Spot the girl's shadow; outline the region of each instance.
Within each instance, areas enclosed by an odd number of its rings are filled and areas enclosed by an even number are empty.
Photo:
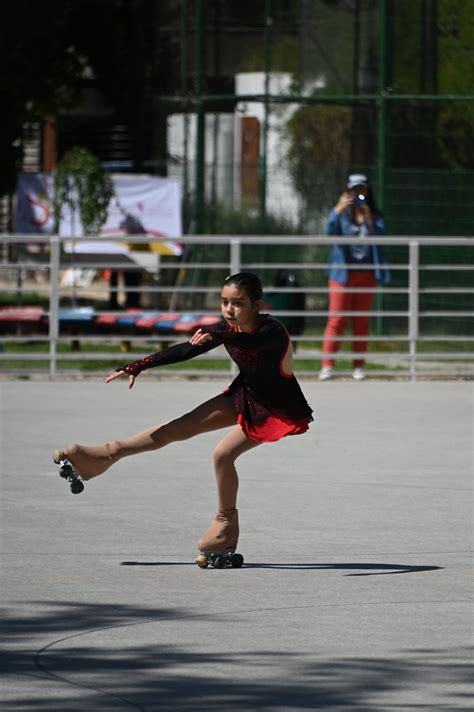
[[[344,574],[347,576],[361,576],[394,574],[417,573],[439,570],[444,567],[434,566],[395,564],[373,563],[261,563],[250,563],[244,564],[243,568],[252,569],[273,569],[294,571],[303,570],[316,570],[330,569],[353,572]],[[138,566],[142,567],[151,566],[191,566],[196,564],[187,561],[181,562],[175,561],[168,562],[122,561],[121,566]]]

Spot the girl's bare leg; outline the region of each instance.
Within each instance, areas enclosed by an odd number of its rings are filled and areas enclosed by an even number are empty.
[[[222,439],[214,451],[214,465],[217,483],[218,503],[218,510],[209,528],[198,542],[198,547],[202,552],[232,550],[236,549],[239,534],[238,512],[236,508],[238,485],[238,475],[234,464],[236,459],[245,452],[260,444],[247,438],[239,426],[238,426]]]
[[[121,458],[161,448],[173,442],[189,439],[201,433],[207,432],[230,426],[236,423],[237,415],[231,400],[220,394],[182,416],[167,423],[153,426],[144,431],[123,440],[114,440],[99,446],[84,446],[75,444],[68,446],[64,453],[84,479],[88,480],[103,473]]]
[[[218,508],[222,510],[232,509],[236,507],[237,494],[239,482],[237,472],[234,464],[236,459],[245,452],[254,448],[261,443],[249,439],[243,432],[239,425],[221,440],[214,450],[214,466],[217,484],[218,502]]]

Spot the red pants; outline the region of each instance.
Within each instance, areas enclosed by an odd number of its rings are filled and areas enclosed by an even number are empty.
[[[360,271],[350,270],[348,283],[345,285],[330,279],[329,284],[329,315],[324,334],[323,350],[324,358],[322,362],[324,366],[333,366],[335,361],[333,356],[339,350],[340,342],[339,338],[343,333],[348,317],[339,315],[334,312],[361,311],[371,311],[374,296],[373,292],[359,292],[355,293],[347,292],[346,288],[361,288],[365,287],[374,288],[377,284],[372,270]],[[369,332],[370,316],[360,316],[356,315],[352,318],[352,332],[354,337],[366,337]],[[367,341],[363,339],[353,341],[353,352],[361,355],[363,357],[354,359],[353,367],[361,367],[365,364],[363,356],[367,349]]]

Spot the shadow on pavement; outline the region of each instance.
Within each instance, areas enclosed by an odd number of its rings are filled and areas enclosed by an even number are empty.
[[[16,682],[14,699],[10,699],[5,709],[27,711],[127,710],[132,709],[150,712],[157,710],[211,711],[226,710],[361,710],[385,708],[383,700],[396,704],[397,709],[411,709],[410,700],[427,700],[421,707],[431,710],[428,699],[439,694],[450,707],[434,707],[438,709],[463,709],[468,702],[468,690],[472,680],[472,652],[465,648],[405,650],[398,657],[318,658],[316,641],[314,653],[259,650],[248,652],[244,650],[212,651],[212,636],[203,647],[160,644],[160,622],[171,621],[189,626],[202,624],[202,616],[184,610],[121,605],[65,603],[52,601],[48,604],[34,602],[35,615],[20,615],[13,609],[4,613],[3,639],[7,647],[2,666],[6,677]],[[155,624],[154,644],[142,645],[133,626]],[[222,626],[229,626],[228,617],[223,613],[208,617],[217,640]],[[56,633],[58,637],[44,646],[45,635],[51,638]]]
[[[410,573],[416,573],[439,570],[444,567],[437,566],[414,565],[379,563],[261,563],[245,563],[243,569],[268,569],[289,570],[293,571],[302,570],[321,570],[328,569],[353,571],[356,573],[349,573],[344,575],[349,576],[361,576]],[[196,564],[190,562],[128,561],[122,561],[121,566],[187,566]]]

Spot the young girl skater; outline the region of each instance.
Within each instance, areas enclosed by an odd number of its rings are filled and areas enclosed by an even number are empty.
[[[232,426],[232,430],[220,441],[214,452],[214,466],[217,484],[218,510],[209,528],[197,543],[202,555],[195,561],[203,567],[210,563],[240,565],[244,561],[231,556],[235,550],[239,536],[238,513],[236,507],[238,478],[234,463],[240,455],[262,443],[276,441],[284,436],[305,433],[312,418],[312,412],[293,373],[291,341],[283,325],[268,314],[260,314],[263,292],[260,280],[253,273],[243,272],[225,278],[221,293],[221,307],[224,323],[218,327],[197,329],[189,341],[168,348],[122,367],[105,379],[107,383],[123,376],[128,376],[129,388],[133,388],[137,376],[144,370],[190,359],[223,344],[239,369],[239,374],[225,391],[185,414],[167,423],[153,426],[144,431],[123,440],[113,440],[99,446],[70,445],[63,451],[55,451],[55,462],[70,464],[83,480],[88,480],[103,473],[121,458],[161,448],[173,442],[186,440],[198,434]]]

